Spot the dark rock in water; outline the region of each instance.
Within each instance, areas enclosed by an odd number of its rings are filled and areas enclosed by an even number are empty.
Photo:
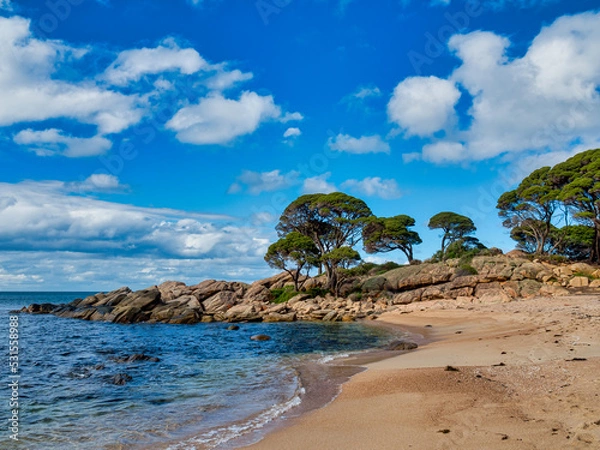
[[[271,337],[266,335],[260,334],[258,335],[254,335],[249,339],[256,341],[266,341],[271,340]]]
[[[119,385],[124,385],[128,382],[132,380],[131,376],[125,373],[121,373],[112,377],[111,380],[112,384]]]
[[[236,325],[231,325],[227,327],[227,330],[232,330],[234,331],[239,330],[240,327]]]
[[[48,314],[52,313],[56,306],[51,304],[45,303],[47,304],[34,304],[30,305],[27,309],[27,313],[28,312],[32,314]]]
[[[133,362],[142,361],[159,362],[161,360],[158,358],[143,354],[134,354],[129,356],[117,357],[110,357],[109,360],[119,363],[129,363]]]
[[[418,344],[414,343],[416,342],[402,340],[398,340],[393,342],[388,345],[387,349],[390,350],[398,351],[403,350],[410,350],[418,348]]]

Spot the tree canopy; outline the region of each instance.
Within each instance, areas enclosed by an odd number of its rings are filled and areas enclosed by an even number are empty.
[[[371,211],[364,201],[340,192],[326,194],[310,194],[301,196],[289,205],[284,211],[276,228],[280,237],[284,237],[290,233],[296,232],[311,239],[319,253],[320,261],[324,266],[329,279],[329,287],[334,292],[337,286],[337,268],[346,260],[336,257],[341,254],[336,251],[343,247],[352,248],[360,240],[364,226],[372,215]]]
[[[558,206],[558,189],[549,179],[550,167],[544,167],[533,172],[521,182],[517,188],[502,195],[498,201],[499,216],[504,219],[503,225],[513,230],[513,234],[529,244],[533,242],[533,252],[539,254],[544,253],[552,230],[552,222]]]
[[[311,268],[319,265],[319,251],[312,240],[308,237],[296,232],[291,232],[286,235],[274,243],[270,245],[264,259],[271,267],[286,271],[291,275],[294,283],[295,290],[298,292],[304,283],[301,279],[302,271],[305,268],[307,278]]]
[[[402,251],[406,256],[409,263],[414,261],[413,246],[421,244],[422,241],[418,233],[408,228],[415,226],[415,219],[406,215],[397,215],[399,216],[377,218],[373,217],[365,226],[363,230],[363,240],[364,250],[368,253],[388,252],[396,250]]]
[[[443,232],[441,244],[441,254],[444,255],[448,244],[449,245],[458,240],[462,239],[476,231],[476,227],[471,219],[465,216],[452,212],[441,212],[431,217],[428,226],[431,229],[441,229]]]

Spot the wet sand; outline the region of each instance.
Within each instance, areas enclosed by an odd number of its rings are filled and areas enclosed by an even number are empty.
[[[292,420],[250,448],[255,449],[514,449],[600,449],[600,295],[580,295],[557,298],[539,298],[499,304],[474,304],[451,301],[437,301],[405,305],[379,319],[422,336],[421,348],[405,354],[367,364],[368,370],[357,375],[344,385],[340,396],[327,406]]]

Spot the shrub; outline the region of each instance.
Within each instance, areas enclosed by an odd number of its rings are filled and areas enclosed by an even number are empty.
[[[468,264],[464,263],[458,267],[457,273],[456,271],[456,276],[462,276],[477,275],[478,271],[472,266]]]
[[[331,291],[328,290],[328,289],[316,287],[311,287],[313,288],[308,289],[303,293],[306,293],[310,298],[314,298],[318,296],[324,296]]]
[[[285,303],[298,294],[292,286],[286,286],[282,288],[277,288],[271,289],[271,293],[272,293],[274,298],[272,302],[277,304],[281,303]]]

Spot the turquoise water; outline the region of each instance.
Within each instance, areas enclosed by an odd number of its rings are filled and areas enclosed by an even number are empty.
[[[102,449],[162,447],[189,448],[184,442],[192,442],[209,449],[236,436],[256,429],[284,413],[301,400],[302,387],[295,368],[304,361],[381,346],[393,338],[387,331],[358,324],[287,323],[283,324],[240,324],[239,331],[227,331],[227,324],[169,325],[122,325],[57,318],[52,316],[19,315],[19,379],[19,443],[10,439],[7,426],[0,433],[0,449]],[[0,374],[5,388],[1,391],[6,401],[0,402],[0,418],[3,424],[9,423],[10,411],[8,404],[11,395],[9,365],[9,311],[33,303],[57,303],[68,302],[87,293],[0,293],[0,347],[3,357]],[[159,358],[160,362],[142,361],[119,364],[114,358],[140,353]],[[111,383],[112,376],[125,373],[132,379],[122,387]],[[271,341],[257,342],[249,340],[253,334],[266,334],[272,337]]]

